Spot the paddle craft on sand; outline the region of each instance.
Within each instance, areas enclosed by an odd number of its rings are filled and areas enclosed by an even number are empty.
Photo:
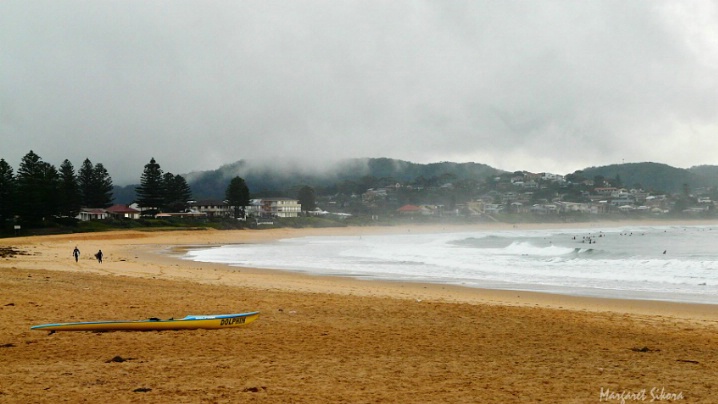
[[[57,331],[149,331],[172,330],[207,329],[219,329],[240,327],[248,324],[256,320],[259,316],[259,312],[252,312],[233,314],[209,315],[190,315],[180,319],[170,319],[164,320],[156,318],[152,318],[145,320],[77,322],[44,324],[30,327],[32,330]]]

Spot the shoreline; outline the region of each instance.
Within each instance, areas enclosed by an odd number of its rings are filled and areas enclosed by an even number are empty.
[[[671,304],[693,304],[710,308],[718,308],[718,302],[713,301],[712,296],[670,292],[662,295],[651,292],[615,289],[601,289],[521,283],[502,283],[498,281],[482,281],[487,285],[472,285],[440,280],[413,280],[375,276],[370,274],[316,273],[309,270],[275,269],[261,269],[281,275],[301,275],[313,277],[334,277],[357,280],[363,282],[382,282],[387,284],[414,285],[425,288],[429,286],[433,288],[464,288],[470,291],[493,292],[510,296],[516,293],[544,296],[545,295],[576,299],[602,299],[618,301],[642,301],[652,304],[664,303]],[[420,226],[398,229],[391,229],[390,234],[424,233],[463,232],[490,231],[541,230],[553,229],[560,230],[572,230],[563,226],[554,226],[532,225],[528,228],[511,225],[493,226],[478,228],[471,226],[463,227],[459,226],[451,227]],[[360,235],[387,234],[386,228],[379,228],[363,232],[355,228],[344,232],[329,231],[328,235],[320,231],[309,234],[293,234],[283,238],[313,236],[341,236],[348,237]],[[635,231],[634,223],[598,223],[592,228],[586,228],[578,224],[573,230],[606,230],[628,228]],[[641,222],[639,227],[661,227],[665,226],[682,227],[709,227],[718,225],[718,222],[704,222],[697,224],[687,224],[680,222],[649,224]],[[179,255],[195,249],[207,249],[204,245],[175,246],[173,250]],[[227,263],[218,263],[229,267],[250,270],[252,266],[238,265]],[[212,262],[179,257],[196,263],[208,265]],[[209,247],[211,248],[233,244],[229,243]]]
[[[0,258],[0,358],[0,402],[101,402],[262,402],[266,403],[365,402],[598,402],[603,391],[650,391],[653,387],[684,396],[687,402],[707,402],[714,394],[713,374],[718,373],[718,315],[713,305],[577,297],[539,293],[478,289],[456,286],[377,281],[300,274],[256,268],[240,268],[182,260],[176,254],[185,246],[205,246],[266,241],[295,236],[341,233],[335,230],[282,229],[267,231],[195,231],[149,232],[128,231],[5,239],[0,244],[26,254]],[[164,318],[260,310],[260,319],[245,327],[232,329],[147,332],[58,332],[51,335],[29,328],[33,325],[59,322]],[[100,248],[106,255],[102,265],[91,257]],[[82,253],[78,263],[71,255],[76,244]],[[387,230],[362,228],[363,232]]]
[[[223,245],[263,243],[289,238],[312,236],[344,236],[417,233],[466,232],[526,229],[537,230],[573,228],[583,230],[585,223],[563,224],[530,224],[520,225],[492,223],[479,225],[426,226],[422,225],[385,227],[309,228],[299,229],[289,228],[254,230],[205,230],[145,232],[135,230],[17,238],[21,245],[38,241],[43,245],[50,243],[70,244],[94,240],[99,244],[109,244],[111,249],[104,248],[105,262],[101,267],[90,270],[102,274],[183,280],[219,285],[250,287],[257,289],[268,288],[276,290],[368,296],[456,303],[485,304],[555,308],[584,311],[624,313],[642,315],[672,316],[678,318],[718,322],[718,305],[709,303],[596,296],[555,292],[478,287],[448,284],[359,278],[339,275],[322,275],[266,268],[235,267],[222,263],[207,263],[183,259],[181,254],[190,249],[219,247]],[[591,228],[615,228],[639,226],[718,226],[718,221],[696,223],[628,221],[624,222],[595,222]],[[141,263],[140,268],[130,268],[126,263]],[[46,262],[47,269],[63,269]]]

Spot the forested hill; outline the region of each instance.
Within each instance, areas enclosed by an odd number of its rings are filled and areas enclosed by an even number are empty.
[[[222,166],[218,169],[191,173],[183,175],[191,187],[194,199],[224,199],[226,187],[231,179],[236,176],[243,178],[250,190],[252,196],[294,196],[300,187],[306,185],[313,187],[318,192],[335,192],[340,187],[349,187],[358,190],[364,186],[373,187],[378,183],[385,185],[400,182],[404,184],[422,182],[427,185],[438,181],[472,179],[480,180],[505,172],[484,164],[443,162],[439,163],[421,164],[386,158],[358,158],[344,160],[322,169],[308,168],[300,164],[278,163],[274,165],[262,164],[244,160]],[[136,185],[129,185],[124,187],[114,187],[115,203],[130,204],[135,196],[134,192]]]
[[[385,181],[387,186],[391,181],[405,183],[419,181],[431,182],[447,176],[458,180],[475,178],[480,179],[503,172],[484,164],[446,162],[427,164],[420,164],[385,158],[347,159],[323,169],[308,169],[298,164],[279,165],[275,166],[254,164],[244,160],[223,166],[216,170],[188,174],[186,178],[191,187],[196,198],[223,198],[229,180],[237,175],[244,179],[253,195],[276,196],[293,196],[288,194],[302,186],[309,185],[319,191],[333,189],[340,186],[351,186],[355,184],[360,187],[362,182],[376,179]]]
[[[371,187],[389,185],[392,181],[396,182],[430,186],[448,182],[467,180],[483,181],[487,178],[507,172],[483,164],[443,162],[439,163],[421,164],[386,158],[359,158],[345,160],[324,169],[309,169],[299,164],[269,165],[242,160],[209,171],[195,172],[183,175],[191,187],[195,199],[224,199],[225,190],[232,177],[239,176],[245,180],[253,196],[295,196],[299,187],[309,185],[319,192],[331,192],[352,187],[358,191]],[[690,190],[700,187],[718,187],[718,166],[696,166],[689,169],[676,168],[665,164],[646,162],[590,167],[575,173],[587,179],[594,179],[598,176],[613,180],[619,177],[624,187],[639,187],[646,190],[670,193],[682,192],[686,184]],[[136,184],[124,187],[114,187],[115,203],[127,204],[133,201]]]
[[[718,166],[710,165],[702,165],[700,166],[694,166],[689,169],[690,172],[705,178],[709,179],[713,179],[714,183],[718,178]]]
[[[625,188],[641,188],[648,191],[671,193],[682,192],[685,185],[690,189],[702,187],[718,187],[718,166],[695,166],[689,169],[676,168],[665,164],[646,162],[644,163],[637,163],[617,164],[598,167],[591,167],[575,172],[590,180],[598,176],[613,180],[618,177]]]

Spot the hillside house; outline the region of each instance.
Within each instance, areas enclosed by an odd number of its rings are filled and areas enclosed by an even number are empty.
[[[413,215],[422,213],[422,208],[418,206],[409,204],[407,204],[397,209],[397,213],[404,215]]]
[[[469,215],[474,216],[480,216],[484,211],[485,202],[482,200],[479,200],[475,201],[470,201],[465,204],[465,207]]]
[[[594,189],[594,191],[597,195],[604,196],[604,197],[613,195],[614,193],[619,191],[618,188],[612,187],[598,187]]]

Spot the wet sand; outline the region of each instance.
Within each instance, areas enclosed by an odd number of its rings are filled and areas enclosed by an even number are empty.
[[[313,276],[178,260],[176,254],[186,247],[258,242],[305,235],[366,234],[371,232],[440,231],[444,228],[396,228],[289,229],[230,231],[205,230],[149,232],[130,231],[23,238],[0,239],[0,247],[11,247],[17,254],[0,258],[0,402],[307,402],[618,402],[632,398],[680,398],[679,402],[711,402],[718,383],[718,306],[572,297],[535,293]],[[262,313],[259,320],[240,329],[149,332],[60,332],[53,334],[28,329],[33,325],[52,322],[183,317],[189,314],[217,314],[258,310]],[[100,248],[106,255],[101,265],[91,256]],[[83,253],[76,264],[71,254],[76,244]]]

